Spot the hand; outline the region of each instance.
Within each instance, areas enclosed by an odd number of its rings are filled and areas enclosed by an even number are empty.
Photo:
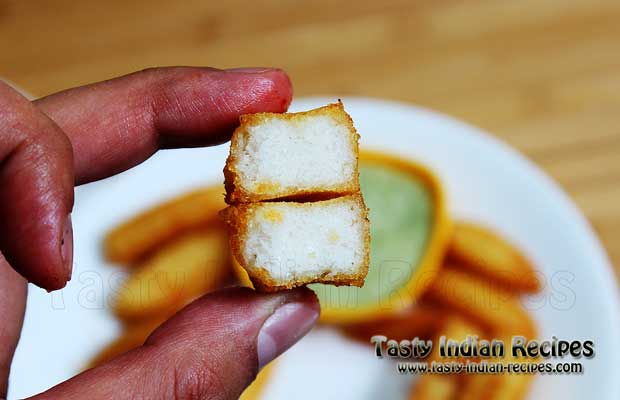
[[[9,369],[23,321],[27,280],[50,291],[64,287],[71,276],[73,245],[71,218],[74,185],[101,179],[135,166],[161,148],[215,145],[228,140],[241,114],[263,111],[285,112],[293,95],[290,81],[283,71],[271,69],[220,70],[201,68],[163,68],[147,70],[112,80],[65,91],[31,102],[0,81],[0,252],[0,391],[0,398],[6,396]],[[35,397],[39,399],[164,398],[236,399],[251,382],[259,369],[288,348],[312,328],[320,313],[316,297],[307,289],[270,294],[259,294],[249,290],[237,288],[216,292],[195,301],[157,329],[143,345],[98,368],[89,370]]]

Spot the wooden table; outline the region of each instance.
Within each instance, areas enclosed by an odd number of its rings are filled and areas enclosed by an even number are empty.
[[[213,1],[125,0],[92,1],[88,0],[12,1],[0,0],[0,74],[32,93],[39,95],[156,65],[279,66],[290,72],[298,96],[321,94],[374,96],[400,100],[440,110],[486,129],[525,153],[559,182],[565,188],[594,225],[617,267],[620,261],[620,1],[571,0],[467,1],[339,1],[327,0],[307,2],[275,0],[252,5],[240,0]]]

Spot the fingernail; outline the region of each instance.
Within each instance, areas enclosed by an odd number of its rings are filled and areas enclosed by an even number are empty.
[[[61,254],[66,271],[70,279],[71,278],[73,259],[73,235],[71,214],[67,214],[63,228],[63,236],[61,244]]]
[[[274,68],[262,67],[247,67],[245,68],[234,68],[225,70],[228,72],[241,73],[259,74],[276,70]]]
[[[314,307],[308,304],[299,302],[282,304],[264,323],[259,332],[257,343],[259,370],[277,357],[289,348],[310,331],[319,316],[319,311]]]

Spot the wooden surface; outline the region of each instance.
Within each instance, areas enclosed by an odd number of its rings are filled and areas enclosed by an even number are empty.
[[[157,65],[279,66],[290,72],[297,96],[321,94],[374,96],[404,101],[440,110],[486,129],[523,152],[541,166],[567,190],[595,227],[617,267],[620,260],[620,1],[531,0],[505,1],[320,1],[307,2],[276,0],[267,2],[227,1],[112,0],[0,1],[0,74],[34,94],[39,95]]]

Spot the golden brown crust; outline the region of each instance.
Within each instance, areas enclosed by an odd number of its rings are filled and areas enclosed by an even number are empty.
[[[537,276],[535,268],[520,250],[500,236],[486,227],[467,222],[456,222],[452,239],[447,251],[447,257],[456,267],[487,278],[493,282],[508,289],[528,293],[534,293],[540,290],[540,282]]]
[[[370,226],[368,218],[368,212],[360,192],[346,196],[354,200],[360,207],[362,211],[364,243],[364,257],[362,262],[358,267],[355,273],[332,273],[328,271],[321,274],[283,282],[272,278],[268,271],[264,267],[252,265],[251,261],[245,259],[242,252],[247,231],[248,222],[261,204],[243,203],[227,207],[220,214],[229,227],[229,234],[230,246],[233,256],[246,271],[255,288],[265,292],[271,292],[288,289],[313,283],[320,283],[338,286],[353,286],[362,287],[369,268],[370,256]],[[311,206],[306,203],[290,203],[300,207]]]
[[[264,181],[259,189],[249,190],[242,185],[236,169],[238,158],[236,154],[241,141],[247,136],[247,128],[261,123],[270,118],[276,117],[285,120],[297,120],[318,115],[328,115],[348,127],[350,132],[351,146],[355,149],[356,157],[359,158],[359,135],[353,125],[352,119],[345,111],[342,103],[339,99],[338,103],[330,104],[326,106],[303,112],[277,114],[279,113],[264,113],[248,114],[240,116],[240,125],[234,132],[231,139],[230,152],[224,170],[226,196],[225,200],[227,204],[254,202],[266,200],[311,199],[315,196],[329,198],[351,194],[359,191],[359,178],[357,170],[352,181],[346,184],[331,188],[318,187],[299,189],[293,188],[286,190],[279,190],[276,183]]]
[[[224,189],[221,184],[193,191],[160,204],[126,221],[106,234],[103,245],[106,258],[111,261],[131,265],[145,258],[164,243],[183,233],[206,226],[217,220],[217,213],[225,204],[223,200]]]

